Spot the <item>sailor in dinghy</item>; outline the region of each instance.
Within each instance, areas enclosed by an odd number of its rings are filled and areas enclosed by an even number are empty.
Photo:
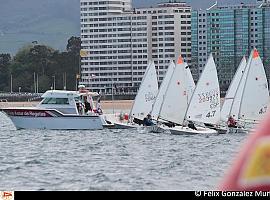
[[[222,111],[222,119],[234,115],[237,125],[236,127],[227,127],[228,133],[247,133],[251,131],[259,122],[264,116],[267,110],[269,102],[269,97],[268,82],[266,76],[265,70],[257,49],[253,49],[250,55],[245,67],[242,67],[241,71],[244,71],[239,75],[237,70],[235,77],[239,77],[239,81],[238,85],[234,85],[229,87],[228,94],[233,88],[235,91],[235,95],[230,96],[234,98],[226,99],[225,100]]]

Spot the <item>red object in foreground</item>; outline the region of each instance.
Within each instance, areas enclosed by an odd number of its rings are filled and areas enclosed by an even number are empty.
[[[225,177],[222,183],[217,190],[228,191],[270,191],[270,112],[266,117],[259,126],[257,126],[255,133],[251,134],[244,145],[241,151],[237,157],[228,173]]]

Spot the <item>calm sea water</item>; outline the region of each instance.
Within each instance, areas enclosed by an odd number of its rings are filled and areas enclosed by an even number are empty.
[[[0,190],[69,190],[74,191],[107,190],[212,190],[216,188],[231,162],[234,156],[247,136],[246,134],[208,135],[176,136],[168,134],[154,134],[145,132],[141,130],[113,130],[91,131],[59,131],[37,130],[16,130],[10,120],[1,113],[0,118]]]

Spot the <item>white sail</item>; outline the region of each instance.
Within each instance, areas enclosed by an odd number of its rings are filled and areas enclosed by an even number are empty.
[[[216,66],[211,53],[207,62],[203,72],[201,75],[194,92],[187,110],[186,116],[186,120],[188,120],[205,123],[213,124],[217,124],[220,119],[220,90],[217,73]]]
[[[151,112],[153,104],[156,98],[156,96],[158,92],[158,84],[156,70],[154,62],[151,62],[145,72],[141,85],[137,94],[131,110],[130,115],[134,118],[140,119],[142,120],[145,116]]]
[[[221,120],[226,121],[227,121],[228,117],[231,116],[238,116],[240,103],[240,99],[237,98],[241,97],[239,89],[238,89],[241,82],[241,80],[245,80],[246,79],[242,79],[247,63],[246,59],[247,58],[243,57],[242,61],[241,61],[237,70],[232,81],[224,99],[224,102],[221,111]],[[238,91],[238,95],[237,93]]]
[[[195,85],[193,77],[191,72],[190,69],[186,63],[186,65],[185,70],[187,79],[188,89],[187,87],[188,102],[190,102],[192,96],[195,89]]]
[[[166,74],[159,89],[159,91],[153,106],[151,113],[153,119],[157,120],[161,109],[162,103],[164,99],[165,94],[167,90],[170,80],[174,70],[175,66],[174,62],[172,61],[169,66],[167,70]]]
[[[258,52],[255,48],[251,53],[248,64],[247,69],[247,76],[245,81],[244,88],[241,100],[239,115],[239,119],[256,121],[261,119],[266,111],[269,103],[269,95],[268,84],[263,64]]]
[[[187,79],[185,71],[186,63],[184,63],[182,57],[179,57],[177,64],[175,67],[173,74],[171,77],[169,85],[167,89],[167,91],[164,97],[163,103],[161,108],[159,117],[160,119],[172,122],[179,124],[182,124],[188,104],[187,91]]]
[[[230,115],[236,119],[240,118],[239,117],[240,108],[242,97],[244,90],[244,88],[248,73],[250,65],[249,63],[251,62],[251,58],[250,57],[247,63],[243,74],[240,82],[238,87],[234,98],[232,104],[230,112]]]

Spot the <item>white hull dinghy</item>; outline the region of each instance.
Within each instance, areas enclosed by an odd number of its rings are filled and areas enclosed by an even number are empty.
[[[163,133],[170,132],[169,127],[163,124],[158,124],[148,127],[148,132],[155,133]]]
[[[197,130],[192,129],[188,127],[178,126],[171,128],[170,129],[171,134],[176,135],[188,135],[193,134],[191,135],[202,134],[216,134],[219,133],[215,130],[211,129],[198,126],[196,126]]]

